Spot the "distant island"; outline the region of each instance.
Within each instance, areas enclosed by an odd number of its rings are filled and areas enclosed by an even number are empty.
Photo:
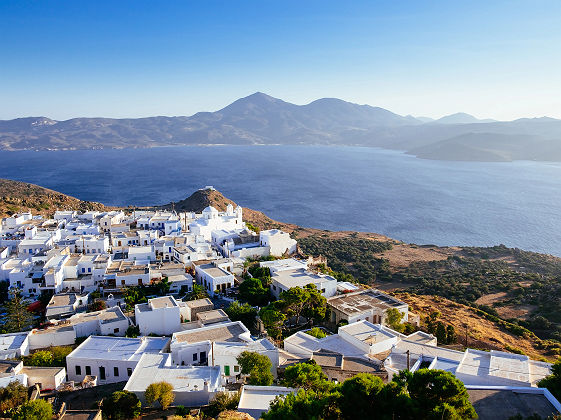
[[[167,146],[204,145],[327,145],[377,147],[401,151],[425,159],[461,161],[511,161],[516,160],[561,161],[561,120],[550,118],[526,118],[503,122],[486,119],[480,120],[468,114],[460,113],[449,115],[437,120],[423,117],[401,116],[382,108],[356,104],[333,98],[320,99],[305,105],[296,105],[258,92],[238,100],[216,112],[200,112],[191,116],[168,117],[164,116],[130,119],[92,118],[76,118],[59,122],[45,117],[31,117],[0,121],[0,150],[8,151],[27,150],[45,151],[89,149],[142,148]]]

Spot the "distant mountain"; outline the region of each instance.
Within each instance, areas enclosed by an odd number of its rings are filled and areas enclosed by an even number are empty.
[[[347,145],[377,147],[406,151],[424,158],[464,160],[505,160],[518,159],[561,160],[561,121],[550,118],[521,119],[508,122],[478,119],[468,114],[458,113],[432,121],[423,117],[402,116],[382,108],[356,104],[333,98],[323,98],[304,105],[296,105],[258,92],[234,102],[216,112],[200,112],[191,116],[168,117],[162,116],[135,119],[77,118],[59,122],[45,117],[29,117],[0,122],[0,150],[56,150],[79,149],[130,148],[178,145],[228,144],[235,145],[267,145],[274,144],[307,145]],[[492,143],[492,147],[485,147],[486,142]]]
[[[461,113],[457,113],[445,116],[439,119],[432,121],[436,124],[463,124],[478,123],[482,123],[495,122],[495,120],[489,119],[479,119],[469,114],[459,112]]]

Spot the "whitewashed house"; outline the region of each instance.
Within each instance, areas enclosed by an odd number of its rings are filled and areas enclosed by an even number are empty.
[[[85,337],[93,335],[103,335],[124,336],[129,325],[131,325],[129,318],[124,315],[120,307],[117,306],[99,311],[86,313],[78,313],[64,320],[58,321],[53,321],[53,325],[43,329],[33,329],[29,335],[29,346],[31,350],[63,345],[71,345],[75,344],[76,338]]]
[[[197,407],[209,404],[217,393],[224,391],[219,367],[201,366],[179,366],[172,364],[171,354],[153,353],[144,353],[138,362],[124,389],[135,394],[141,402],[145,403],[145,391],[151,384],[164,381],[172,385],[174,397],[174,404],[190,407]]]
[[[181,330],[181,325],[183,318],[179,304],[173,296],[165,296],[157,298],[149,299],[147,303],[139,304],[135,305],[135,319],[141,335],[147,335],[151,334],[162,335],[170,335]]]
[[[29,355],[29,341],[28,337],[30,332],[26,330],[26,332],[11,333],[5,334],[0,334],[0,360],[13,359]]]
[[[282,292],[294,287],[299,287],[303,288],[307,285],[312,284],[320,291],[321,295],[327,298],[334,296],[337,292],[337,280],[331,276],[312,272],[302,269],[297,269],[295,270],[285,270],[272,273],[270,289],[273,295],[277,300]]]
[[[143,337],[137,338],[110,337],[90,336],[66,357],[67,373],[69,381],[81,382],[87,374],[96,376],[99,384],[105,384],[128,381],[142,356],[146,354],[157,354],[162,352],[167,346],[169,342],[168,338]]]
[[[195,271],[195,277],[198,284],[202,285],[210,296],[214,296],[215,293],[225,293],[227,289],[234,285],[234,274],[222,267],[231,267],[232,261],[216,260],[214,261],[200,261],[194,263]]]
[[[212,231],[217,230],[231,230],[245,228],[245,224],[242,218],[242,208],[238,206],[235,210],[231,204],[226,207],[227,208],[226,212],[220,212],[215,208],[211,206],[205,208],[200,216],[198,215],[189,225],[189,231],[193,234],[203,236],[207,241],[211,241],[212,237]]]
[[[289,234],[277,229],[272,229],[270,230],[264,230],[259,232],[259,239],[261,246],[269,248],[270,255],[277,256],[281,256],[285,254],[289,255],[295,253],[297,249],[297,241],[291,238]]]

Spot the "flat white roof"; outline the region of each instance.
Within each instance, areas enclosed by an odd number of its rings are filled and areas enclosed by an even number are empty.
[[[339,331],[343,331],[366,344],[370,345],[398,337],[403,335],[386,328],[379,324],[373,324],[367,321],[362,320],[339,328]]]
[[[274,272],[288,270],[301,269],[307,269],[308,266],[306,261],[301,261],[294,258],[290,258],[286,259],[282,259],[270,261],[266,261],[260,262],[260,267],[266,267],[270,268]]]
[[[246,413],[256,419],[260,418],[263,413],[269,410],[271,402],[278,396],[282,396],[287,395],[296,391],[295,389],[291,388],[276,386],[258,386],[244,385],[242,390],[238,407],[238,411]]]
[[[163,337],[149,337],[131,338],[104,336],[90,336],[71,353],[67,357],[71,358],[90,359],[120,360],[124,361],[139,360],[143,353],[159,353],[165,348],[170,339]]]
[[[19,349],[27,337],[30,332],[23,332],[19,333],[1,334],[0,337],[0,351],[13,350]]]
[[[171,364],[171,353],[159,354],[154,354],[144,353],[140,359],[133,373],[129,379],[124,389],[129,391],[144,392],[150,384],[164,381],[170,383],[175,392],[203,391],[205,382],[207,382],[211,391],[215,390],[219,382],[221,373],[220,366],[177,366]]]
[[[294,287],[303,287],[308,284],[319,284],[325,282],[337,282],[336,278],[326,275],[322,275],[309,272],[302,268],[302,269],[278,271],[273,274],[272,280],[277,282],[287,289]]]

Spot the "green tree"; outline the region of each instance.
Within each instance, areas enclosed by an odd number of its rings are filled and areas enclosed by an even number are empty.
[[[285,369],[283,384],[288,387],[309,389],[313,389],[317,390],[325,388],[329,383],[327,381],[327,377],[322,371],[321,367],[313,360],[311,361],[290,366]]]
[[[390,328],[396,331],[402,333],[405,329],[405,325],[401,322],[404,315],[402,312],[395,308],[391,308],[386,311],[386,315],[385,322]]]
[[[257,315],[257,310],[247,303],[242,304],[238,301],[234,301],[224,310],[232,321],[241,321],[248,329],[252,329],[255,319]]]
[[[53,412],[52,405],[48,402],[44,400],[39,399],[32,401],[28,401],[21,405],[15,412],[12,417],[13,420],[51,420],[53,416]]]
[[[309,294],[308,289],[304,289],[300,287],[294,287],[280,293],[279,298],[285,305],[287,314],[296,318],[297,322],[304,309],[309,298]]]
[[[254,385],[262,385],[267,386],[272,384],[274,378],[271,372],[272,364],[268,357],[255,352],[244,351],[236,358],[241,368],[241,373],[244,374],[249,375],[249,384]]]
[[[186,294],[184,298],[182,299],[185,301],[189,301],[194,300],[203,299],[208,297],[208,294],[202,285],[197,284],[193,284],[192,290]]]
[[[308,294],[307,300],[304,306],[303,315],[309,319],[313,319],[318,321],[325,320],[327,313],[327,302],[325,297],[321,295],[321,292],[312,284],[307,284],[304,288]]]
[[[437,326],[436,322],[439,316],[440,316],[440,312],[436,311],[433,311],[426,317],[425,322],[427,326],[427,331],[431,334],[435,334]]]
[[[331,407],[329,403],[332,399],[333,395],[319,393],[314,390],[307,390],[301,389],[297,392],[282,397],[278,397],[271,403],[269,411],[262,414],[262,420],[290,420],[313,419],[319,419],[340,418],[337,416],[332,416],[326,415]],[[370,416],[365,418],[372,418],[371,414]],[[357,416],[356,419],[361,418]]]
[[[419,369],[407,378],[406,385],[406,389],[415,406],[415,410],[419,419],[429,419],[434,417],[456,419],[456,418],[467,419],[474,419],[478,416],[469,400],[469,396],[463,383],[452,374],[446,371],[429,369]]]
[[[326,337],[327,335],[322,329],[318,327],[314,327],[307,331],[306,332],[307,334],[319,339]]]
[[[268,288],[263,287],[261,280],[257,278],[251,277],[242,282],[239,287],[239,291],[240,297],[248,302],[252,305],[256,305],[261,306],[266,304],[270,299],[270,293]]]
[[[11,381],[6,387],[0,388],[0,412],[4,416],[8,416],[11,411],[24,403],[28,400],[28,391],[26,387],[17,381]]]
[[[40,350],[30,355],[26,360],[26,364],[30,366],[43,367],[49,367],[53,366],[53,362],[54,358],[52,352],[45,350]]]
[[[279,308],[279,302],[274,302],[269,305],[261,310],[260,315],[262,321],[269,335],[275,338],[279,338],[282,337],[282,331],[286,320],[286,316]]]
[[[140,334],[139,326],[130,325],[127,329],[125,335],[127,337],[131,338],[135,338],[139,336]]]
[[[340,408],[342,413],[345,418],[370,418],[374,412],[377,412],[376,407],[376,403],[378,395],[384,387],[383,381],[378,377],[370,374],[362,373],[344,381],[341,386],[340,390],[342,397],[340,400]]]
[[[228,410],[236,410],[240,399],[240,395],[238,394],[231,395],[225,392],[218,392],[209,404],[208,409],[204,411],[206,415],[211,417],[215,417],[222,412]]]
[[[445,325],[440,321],[438,321],[436,325],[436,330],[435,335],[437,339],[437,342],[441,344],[447,344],[447,333]]]
[[[538,384],[539,387],[546,388],[559,400],[561,400],[561,357],[552,365],[552,373],[548,376],[541,380]]]
[[[110,420],[129,420],[140,416],[141,412],[141,403],[136,396],[136,395],[128,391],[116,391],[109,397],[103,400],[102,410],[105,417]]]
[[[450,325],[447,325],[446,330],[446,343],[449,344],[455,343],[457,340],[457,334],[456,334],[454,326]]]
[[[8,332],[18,332],[27,330],[31,328],[33,321],[33,315],[27,310],[28,302],[23,299],[20,289],[12,289],[12,298],[7,301],[4,306],[6,311],[4,327]]]
[[[155,401],[159,402],[161,406],[164,410],[168,408],[173,402],[175,397],[173,391],[173,386],[166,382],[162,381],[162,382],[153,383],[149,385],[145,392],[145,399],[148,406],[151,406]]]

